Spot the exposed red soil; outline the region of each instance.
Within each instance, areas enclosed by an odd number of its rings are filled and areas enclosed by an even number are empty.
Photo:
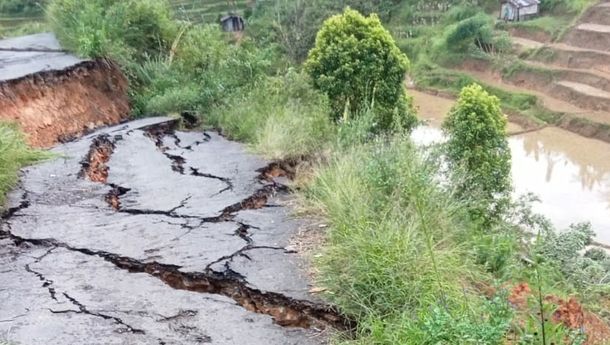
[[[610,339],[610,327],[601,319],[596,315],[584,309],[582,305],[573,297],[566,300],[552,295],[544,296],[544,302],[555,305],[555,308],[551,315],[551,320],[557,324],[561,324],[570,329],[583,331],[587,338],[583,345],[602,345],[607,344]],[[521,283],[514,286],[511,290],[508,300],[515,309],[522,312],[529,312],[530,306],[527,301],[535,297],[527,283]]]
[[[64,142],[78,137],[98,127],[118,123],[126,118],[130,111],[130,107],[127,94],[128,82],[116,64],[102,59],[83,62],[61,71],[46,71],[6,81],[0,83],[0,120],[16,121],[23,129],[31,145],[38,147],[49,147],[59,142]]]
[[[81,163],[83,167],[81,171],[81,176],[85,176],[94,182],[106,183],[109,175],[109,168],[107,164],[114,150],[114,146],[112,142],[105,137],[101,136],[94,139],[93,144],[88,154],[83,162]],[[117,199],[117,209],[118,207],[118,197]],[[112,206],[113,202],[109,201]]]

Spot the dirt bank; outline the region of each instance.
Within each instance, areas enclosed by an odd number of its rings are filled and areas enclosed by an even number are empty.
[[[16,121],[23,128],[31,145],[39,147],[49,147],[56,143],[73,139],[97,127],[117,123],[126,118],[130,110],[127,94],[127,80],[116,65],[106,60],[97,60],[93,61],[85,61],[61,71],[46,71],[0,82],[0,120]]]
[[[14,121],[21,125],[32,145],[40,147],[48,147],[58,142],[63,142],[79,137],[97,127],[116,123],[126,118],[130,110],[127,94],[128,81],[118,67],[108,60],[83,60],[64,51],[53,34],[43,33],[0,40],[0,120]]]

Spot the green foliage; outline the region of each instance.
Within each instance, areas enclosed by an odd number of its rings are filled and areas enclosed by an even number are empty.
[[[388,315],[398,312],[412,312],[436,303],[449,295],[453,297],[461,296],[460,289],[443,289],[445,283],[459,277],[462,271],[459,246],[449,249],[442,245],[451,241],[451,231],[447,232],[457,220],[450,216],[456,207],[436,189],[429,169],[425,167],[408,140],[393,139],[390,143],[383,140],[351,148],[343,155],[337,156],[328,167],[321,170],[307,192],[314,206],[328,216],[333,225],[328,233],[328,246],[320,263],[322,285],[338,293],[330,296],[333,302],[337,303],[348,313],[363,318],[370,313]]]
[[[452,167],[456,171],[458,194],[462,197],[478,203],[473,209],[477,217],[487,218],[487,213],[497,216],[501,214],[505,203],[511,189],[510,170],[511,172],[510,152],[506,136],[506,125],[507,121],[500,108],[500,103],[498,98],[489,95],[481,86],[474,84],[463,89],[460,95],[458,102],[451,111],[444,123],[443,127],[449,138],[447,144],[447,155]]]
[[[0,122],[0,208],[4,203],[6,193],[14,187],[18,178],[18,171],[21,167],[48,156],[40,152],[29,148],[21,131],[14,125],[3,122]]]
[[[598,1],[594,0],[541,0],[540,7],[541,11],[546,12],[557,12],[555,13],[565,12],[565,11],[578,13],[585,9],[589,6]]]
[[[258,6],[254,16],[249,21],[248,32],[254,36],[255,40],[264,44],[277,43],[281,49],[292,61],[300,63],[305,60],[309,51],[314,45],[316,34],[325,18],[334,13],[326,0],[319,0],[306,1],[300,0],[275,0],[277,1],[263,2]]]
[[[18,24],[12,25],[6,25],[0,24],[0,38],[13,37],[27,35],[49,31],[46,23],[35,21],[25,21]]]
[[[449,30],[446,36],[446,45],[450,50],[457,51],[465,51],[470,46],[474,44],[480,47],[487,45],[492,45],[493,25],[491,18],[483,14],[479,14],[461,21],[454,27]]]
[[[327,233],[328,239],[317,266],[320,270],[319,284],[329,290],[328,297],[344,311],[359,320],[358,338],[345,344],[501,344],[513,315],[503,296],[488,302],[476,295],[466,286],[477,274],[468,252],[470,228],[465,208],[453,200],[451,191],[441,189],[435,179],[437,172],[426,156],[422,156],[405,137],[396,136],[391,138],[379,138],[338,151],[327,167],[321,168],[306,191],[311,207],[325,214],[331,225]]]
[[[126,64],[133,61],[141,61],[148,56],[157,55],[168,50],[177,34],[177,24],[172,19],[172,14],[166,0],[93,0],[89,1],[69,0],[52,0],[48,7],[48,21],[64,46],[82,56],[91,57],[109,57]]]
[[[42,14],[44,6],[47,1],[45,0],[0,0],[0,13],[13,15],[28,16]]]
[[[480,344],[493,345],[499,345],[504,344],[506,334],[509,328],[513,315],[513,309],[506,300],[506,296],[496,296],[492,300],[484,302],[477,316],[462,317],[456,318],[441,308],[435,307],[432,312],[423,322],[422,337],[420,344],[427,344],[431,345],[442,344],[465,344],[476,345]]]
[[[205,117],[206,122],[213,126],[219,127],[232,138],[247,142],[258,152],[269,158],[283,158],[311,154],[322,149],[332,136],[333,132],[333,127],[328,118],[328,103],[326,98],[318,92],[312,89],[307,76],[290,69],[285,75],[267,78],[255,83],[250,90],[242,94],[238,93],[233,98],[228,100],[226,106],[215,109]]]
[[[403,82],[409,63],[407,57],[401,53],[388,31],[384,29],[377,15],[365,17],[356,11],[347,8],[343,14],[334,16],[327,20],[317,35],[315,47],[311,51],[304,67],[312,77],[315,87],[328,95],[331,102],[333,116],[336,121],[350,113],[356,114],[369,107],[374,108],[377,115],[377,121],[379,129],[390,129],[397,118],[407,127],[412,126],[415,121],[404,89]]]
[[[539,255],[544,262],[558,269],[570,283],[579,288],[592,288],[599,287],[610,284],[610,256],[602,250],[594,248],[586,250],[591,243],[594,236],[594,233],[589,223],[572,225],[567,231],[558,232],[553,229],[545,231],[535,249],[536,254]]]
[[[232,93],[239,93],[241,88],[247,87],[264,76],[270,67],[270,63],[275,60],[271,50],[257,48],[249,39],[245,38],[238,44],[232,44],[216,25],[198,25],[187,29],[182,35],[172,54],[172,59],[163,56],[148,59],[140,65],[134,65],[131,70],[132,85],[135,89],[134,102],[135,114],[162,113],[189,110],[197,110],[208,113],[213,107],[224,105]]]
[[[282,50],[292,61],[300,63],[306,59],[308,53],[314,46],[316,35],[325,19],[342,11],[348,6],[367,15],[375,13],[385,20],[390,18],[396,5],[402,1],[398,0],[345,0],[341,1],[319,0],[271,0],[257,2],[252,18],[248,18],[249,24],[247,30],[259,42],[271,42],[278,43]]]

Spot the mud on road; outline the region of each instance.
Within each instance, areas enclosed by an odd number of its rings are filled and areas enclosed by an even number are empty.
[[[297,253],[289,249],[289,241],[301,225],[284,205],[289,198],[276,166],[247,153],[240,144],[229,141],[213,132],[183,132],[175,130],[175,121],[165,118],[153,118],[109,128],[55,148],[56,159],[24,170],[21,187],[10,196],[10,207],[2,216],[0,227],[0,338],[22,344],[318,344],[325,343],[327,330],[349,328],[348,322],[335,310],[310,295],[307,279],[299,268],[302,263]]]

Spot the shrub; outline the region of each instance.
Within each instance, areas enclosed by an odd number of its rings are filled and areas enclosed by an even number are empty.
[[[610,282],[610,257],[604,250],[593,248],[586,250],[591,244],[595,235],[589,223],[571,225],[566,231],[558,232],[553,229],[549,229],[543,233],[535,249],[535,253],[539,255],[546,263],[558,269],[564,276],[566,280],[578,288],[594,288],[597,286],[607,286]]]
[[[415,121],[405,91],[403,83],[409,64],[407,57],[400,52],[389,32],[384,29],[378,17],[374,14],[368,17],[348,8],[343,14],[334,16],[327,20],[317,35],[315,47],[311,51],[305,65],[307,72],[311,75],[315,87],[328,95],[331,102],[333,118],[337,120],[349,113],[356,114],[369,107],[373,107],[378,116],[377,122],[380,129],[389,129],[397,119],[407,127],[412,126]]]
[[[472,209],[477,217],[499,216],[505,206],[511,187],[510,173],[511,169],[510,151],[506,137],[506,125],[507,121],[500,108],[499,98],[489,95],[480,85],[474,84],[463,89],[457,103],[453,108],[442,126],[449,137],[446,148],[448,157],[452,167],[456,172],[453,176],[458,176],[456,183],[460,197],[475,201],[479,204]]]

